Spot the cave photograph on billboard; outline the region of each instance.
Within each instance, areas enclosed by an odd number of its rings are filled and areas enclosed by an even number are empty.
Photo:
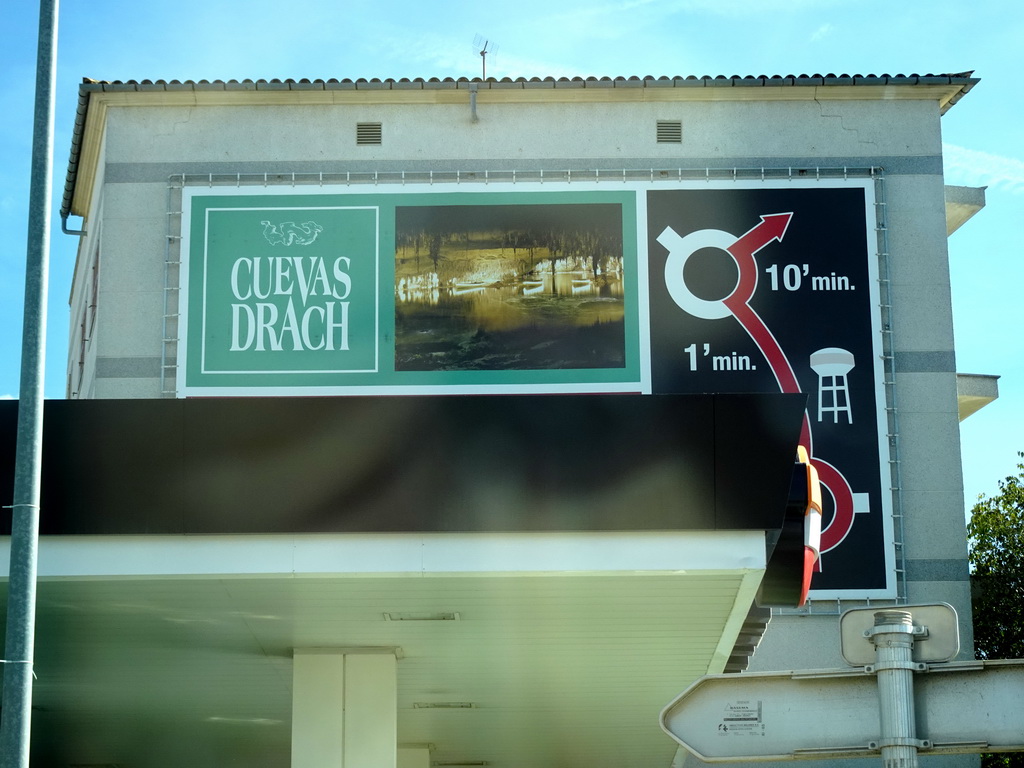
[[[625,356],[622,207],[618,204],[597,203],[400,206],[396,208],[395,243],[395,371],[534,370],[624,368]]]

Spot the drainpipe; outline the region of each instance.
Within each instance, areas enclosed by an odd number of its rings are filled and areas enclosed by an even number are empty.
[[[469,86],[470,101],[471,117],[471,122],[476,123],[480,121],[477,113],[477,101],[478,83],[471,83]]]
[[[68,229],[67,224],[68,214],[63,214],[61,217],[61,231],[67,235],[72,235],[83,236],[87,234],[85,230],[76,230]]]

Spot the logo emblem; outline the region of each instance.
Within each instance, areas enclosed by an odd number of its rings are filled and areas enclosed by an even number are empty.
[[[312,244],[323,229],[323,227],[315,222],[310,221],[299,224],[289,221],[273,224],[269,221],[264,220],[260,222],[263,226],[263,237],[273,246],[279,245],[288,246],[297,244],[305,246]]]

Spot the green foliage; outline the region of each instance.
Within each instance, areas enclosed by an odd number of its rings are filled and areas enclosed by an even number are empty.
[[[1024,463],[1018,463],[1018,474],[999,482],[999,493],[991,498],[981,497],[973,508],[968,527],[970,551],[975,655],[980,659],[1024,658]],[[1024,752],[982,754],[980,768],[1024,768]]]
[[[968,528],[970,551],[974,633],[976,657],[980,659],[1024,658],[1024,463],[1018,463],[1018,475],[1008,477],[999,483],[999,493],[991,498],[981,497],[973,508]]]
[[[1021,768],[1024,764],[1024,753],[1016,752],[1005,753],[981,754],[981,768]]]

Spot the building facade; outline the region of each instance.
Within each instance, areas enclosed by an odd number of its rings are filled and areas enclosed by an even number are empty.
[[[969,74],[930,76],[83,83],[63,213],[83,220],[71,299],[68,399],[104,401],[91,424],[112,424],[112,452],[139,451],[97,488],[134,487],[95,520],[55,531],[40,570],[55,607],[81,601],[126,634],[107,644],[96,626],[53,607],[53,627],[82,627],[89,650],[54,649],[54,665],[82,670],[65,681],[70,708],[44,727],[78,750],[40,746],[66,763],[134,765],[487,765],[532,768],[675,765],[689,759],[657,727],[658,708],[699,675],[746,667],[756,670],[841,667],[837,619],[845,607],[949,602],[960,614],[963,655],[971,656],[970,603],[958,438],[958,391],[967,410],[994,397],[991,379],[956,377],[945,237],[983,204],[982,192],[943,185],[940,117],[978,82]],[[771,567],[774,525],[755,519],[743,486],[772,486],[768,443],[786,438],[807,448],[825,487],[819,563],[806,607],[776,608],[768,628],[752,601]],[[184,489],[165,513],[144,491],[169,475]],[[715,455],[706,497],[696,445]],[[164,670],[147,687],[138,666]],[[88,691],[113,676],[105,698]],[[126,730],[108,722],[135,711]],[[662,435],[690,434],[681,449]]]

